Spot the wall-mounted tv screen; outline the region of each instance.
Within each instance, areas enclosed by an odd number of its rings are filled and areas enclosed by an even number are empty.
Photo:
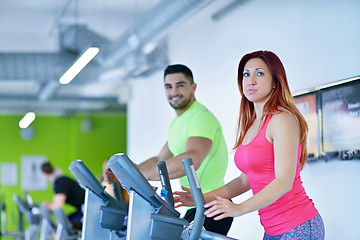
[[[324,152],[332,152],[352,150],[360,150],[360,80],[322,90],[321,91],[322,110],[323,140]]]
[[[307,149],[309,158],[315,158],[319,157],[319,150],[320,146],[319,133],[318,119],[317,110],[316,93],[309,93],[311,94],[302,95],[294,97],[295,103],[297,107],[304,117],[307,122],[309,131],[308,134],[307,145]]]

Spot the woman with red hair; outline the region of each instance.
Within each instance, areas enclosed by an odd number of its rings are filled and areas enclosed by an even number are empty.
[[[204,195],[207,209],[204,214],[218,220],[228,217],[240,216],[258,210],[260,219],[265,231],[264,240],[277,239],[307,239],[320,240],[324,239],[324,224],[313,202],[307,195],[301,181],[300,172],[306,162],[307,154],[306,142],[307,136],[307,123],[295,105],[289,88],[285,70],[279,58],[273,53],[269,51],[257,51],[244,55],[240,61],[238,69],[238,84],[241,96],[240,113],[238,124],[237,139],[235,146],[235,163],[241,171],[241,175],[224,186]],[[175,192],[175,199],[179,206],[193,205],[189,189],[184,189],[186,192]],[[251,189],[254,195],[246,200],[237,204],[228,200]]]

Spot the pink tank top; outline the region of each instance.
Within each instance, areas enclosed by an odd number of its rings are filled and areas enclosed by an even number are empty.
[[[304,190],[300,176],[300,165],[301,145],[298,146],[298,159],[295,177],[292,189],[270,205],[259,210],[260,220],[267,234],[274,236],[279,235],[286,232],[311,219],[316,216],[318,212],[313,203]],[[270,120],[273,115],[268,115],[258,133],[252,141],[246,145],[240,145],[237,149],[234,157],[236,166],[245,174],[246,174],[253,193],[254,195],[261,190],[271,182],[275,178],[274,163],[274,151],[273,144],[266,139],[266,129]]]

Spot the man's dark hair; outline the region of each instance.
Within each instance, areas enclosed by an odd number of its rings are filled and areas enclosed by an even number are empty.
[[[42,172],[49,174],[53,173],[54,169],[51,163],[50,162],[46,162],[42,164],[41,167]]]
[[[193,76],[192,72],[187,66],[179,64],[173,64],[175,65],[171,65],[167,66],[165,70],[164,71],[164,77],[165,79],[166,75],[171,74],[181,73],[185,75],[185,78],[191,82],[192,83],[194,83]]]

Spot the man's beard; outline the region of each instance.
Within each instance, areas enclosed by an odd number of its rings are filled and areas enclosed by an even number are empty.
[[[173,109],[178,110],[184,109],[189,103],[191,100],[191,98],[187,99],[186,99],[178,104],[174,105],[176,104],[172,104],[170,101],[169,103]]]

